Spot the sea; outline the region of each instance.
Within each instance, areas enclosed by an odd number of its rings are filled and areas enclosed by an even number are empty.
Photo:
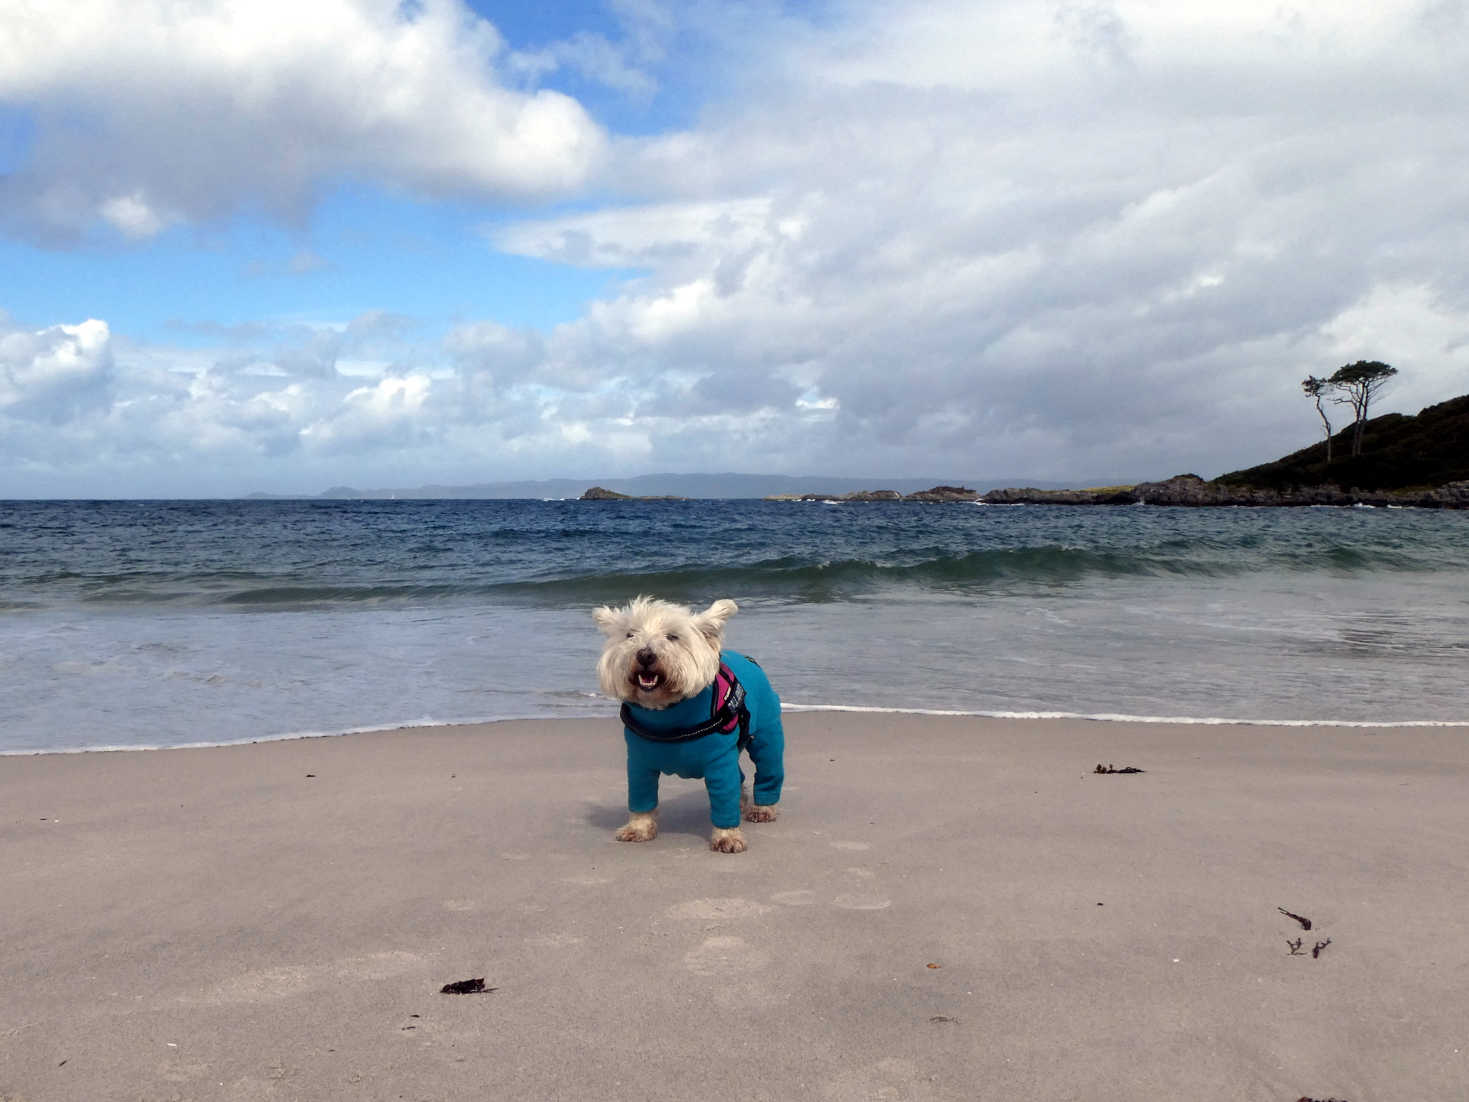
[[[764,665],[787,707],[1153,722],[1469,726],[1469,512],[1376,508],[1188,508],[1141,506],[1017,506],[821,501],[257,500],[0,502],[0,754],[208,745],[516,718],[615,717],[616,705],[598,694],[594,670],[601,643],[591,609],[645,593],[700,607],[726,596],[740,605],[725,642]]]

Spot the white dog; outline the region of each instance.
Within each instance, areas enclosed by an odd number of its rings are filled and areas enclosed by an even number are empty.
[[[741,811],[749,822],[774,821],[783,781],[783,734],[779,699],[759,665],[749,658],[721,647],[723,626],[738,608],[732,600],[718,600],[703,612],[641,595],[622,608],[600,607],[592,615],[607,638],[597,669],[602,690],[623,703],[621,713],[627,750],[629,821],[615,835],[621,841],[648,841],[657,835],[658,780],[662,774],[705,779],[714,827],[710,848],[726,853],[744,852],[747,843],[740,828]],[[745,795],[739,753],[746,749],[756,769],[752,801]]]

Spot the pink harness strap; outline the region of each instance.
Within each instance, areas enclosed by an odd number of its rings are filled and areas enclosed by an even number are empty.
[[[733,673],[725,663],[721,663],[713,685],[714,689],[711,702],[711,719],[718,718],[735,688],[739,684]],[[741,724],[737,704],[735,708],[730,709],[725,720],[716,730],[728,734]]]

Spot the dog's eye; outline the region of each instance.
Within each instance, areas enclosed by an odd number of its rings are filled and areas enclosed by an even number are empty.
[[[679,638],[678,634],[668,633],[666,639],[670,642],[678,642]]]
[[[626,634],[626,638],[630,639],[633,638],[635,633],[632,631],[628,631]]]

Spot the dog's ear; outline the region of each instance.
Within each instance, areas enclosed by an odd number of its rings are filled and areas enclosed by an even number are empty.
[[[600,606],[594,610],[592,614],[595,622],[602,631],[610,637],[614,635],[620,630],[621,612],[608,606]]]
[[[711,644],[717,646],[720,641],[724,624],[737,612],[737,605],[733,600],[722,599],[716,601],[704,612],[694,618],[695,625]]]

